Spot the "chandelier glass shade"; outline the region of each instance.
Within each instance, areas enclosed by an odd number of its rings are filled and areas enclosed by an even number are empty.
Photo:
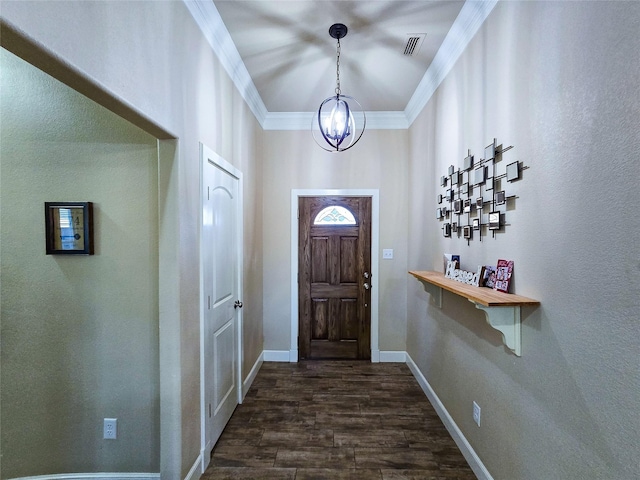
[[[347,27],[342,24],[334,24],[329,30],[330,35],[337,40],[336,83],[335,96],[327,98],[321,103],[316,116],[312,121],[312,131],[314,139],[321,148],[331,152],[338,152],[346,150],[355,145],[363,135],[366,124],[366,116],[360,104],[353,97],[341,94],[339,69],[340,63],[340,39],[347,34]]]

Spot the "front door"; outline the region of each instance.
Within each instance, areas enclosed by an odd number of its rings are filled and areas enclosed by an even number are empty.
[[[320,197],[299,197],[299,329],[298,350],[301,359],[333,358],[338,359],[371,359],[370,325],[371,313],[371,197],[324,196]]]
[[[203,407],[204,421],[203,444],[208,454],[219,437],[238,403],[238,348],[240,303],[239,241],[240,221],[239,172],[202,144],[203,191],[202,244],[202,259],[203,321],[202,331],[203,353]]]

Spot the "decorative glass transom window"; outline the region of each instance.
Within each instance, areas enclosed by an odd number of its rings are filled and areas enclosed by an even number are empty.
[[[341,206],[329,206],[319,212],[314,221],[314,225],[356,225],[356,221],[353,214],[347,209]]]

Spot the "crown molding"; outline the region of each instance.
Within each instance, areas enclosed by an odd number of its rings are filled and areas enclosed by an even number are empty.
[[[367,112],[367,129],[408,129],[444,79],[499,0],[467,0],[444,40],[433,61],[413,94],[404,111],[374,112]],[[184,3],[231,79],[264,130],[306,130],[311,128],[311,119],[315,112],[269,112],[259,94],[212,0],[183,0]]]
[[[409,126],[413,123],[461,55],[499,0],[485,0],[481,1],[467,0],[463,6],[432,62],[407,105],[405,111]]]
[[[243,62],[237,49],[212,0],[183,0],[184,3],[218,58],[222,65],[260,124],[263,125],[268,112]]]

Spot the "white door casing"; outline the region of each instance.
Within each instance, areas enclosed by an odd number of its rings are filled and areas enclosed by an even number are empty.
[[[201,242],[201,394],[202,426],[202,472],[207,467],[212,449],[241,398],[241,358],[242,220],[242,173],[204,145],[200,144],[201,173],[202,183],[201,197],[202,203]]]

